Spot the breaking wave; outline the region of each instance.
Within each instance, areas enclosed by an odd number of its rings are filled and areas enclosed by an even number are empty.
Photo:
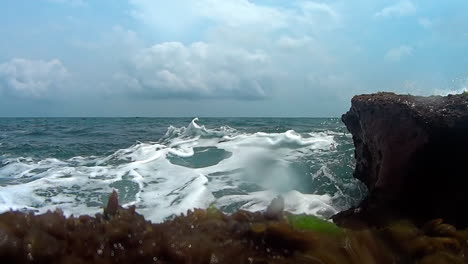
[[[286,210],[296,213],[305,213],[327,218],[338,211],[350,206],[362,197],[365,188],[351,177],[352,167],[352,148],[348,134],[335,131],[300,133],[290,130],[283,133],[246,133],[227,126],[209,129],[199,124],[199,119],[194,119],[187,127],[169,127],[165,135],[155,142],[139,142],[127,148],[118,150],[108,156],[78,156],[68,159],[47,158],[43,159],[17,157],[0,159],[0,212],[12,209],[40,212],[60,208],[66,214],[93,214],[100,211],[110,192],[114,189],[118,191],[121,203],[125,206],[135,205],[139,213],[156,223],[193,208],[206,208],[212,205],[226,212],[242,209],[251,211],[264,210],[272,199],[280,194],[284,197]]]

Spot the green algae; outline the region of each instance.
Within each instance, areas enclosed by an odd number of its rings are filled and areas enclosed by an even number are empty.
[[[301,230],[307,230],[320,232],[330,234],[334,234],[336,235],[343,234],[343,230],[339,227],[333,223],[319,218],[315,216],[309,215],[298,215],[288,214],[287,219],[290,225],[294,228]]]

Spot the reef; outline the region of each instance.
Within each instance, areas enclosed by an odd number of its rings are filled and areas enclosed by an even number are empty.
[[[468,154],[468,94],[424,97],[386,93],[374,94],[355,96],[352,100],[351,109],[341,118],[353,136],[356,162],[354,177],[362,181],[370,189],[367,198],[357,207],[334,216],[335,221],[343,225],[352,225],[359,221],[373,224],[386,222],[390,219],[409,219],[419,223],[441,217],[447,222],[460,227],[468,227],[468,213],[462,206],[468,203],[468,171],[466,165]]]
[[[265,212],[253,212],[239,211],[228,216],[213,208],[203,210],[197,209],[160,224],[154,224],[146,220],[135,211],[135,207],[124,209],[118,205],[117,194],[113,193],[103,214],[97,214],[93,217],[84,215],[77,217],[66,217],[59,211],[36,215],[32,213],[7,212],[0,215],[0,263],[165,263],[169,264],[186,263],[243,263],[247,264],[284,263],[304,263],[325,264],[348,263],[466,263],[468,254],[467,238],[468,234],[438,220],[431,221],[420,229],[410,222],[397,222],[385,227],[356,230],[341,228],[330,222],[306,215],[293,215],[283,211],[281,198],[275,199]]]

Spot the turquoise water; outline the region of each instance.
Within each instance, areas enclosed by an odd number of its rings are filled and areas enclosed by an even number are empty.
[[[0,119],[0,211],[12,209],[41,212],[59,207],[67,214],[92,214],[100,211],[112,189],[118,190],[121,202],[126,206],[136,205],[138,211],[153,221],[161,221],[192,208],[204,208],[213,205],[227,212],[242,209],[254,211],[263,210],[274,197],[281,195],[285,198],[287,210],[297,213],[310,213],[326,218],[339,211],[353,205],[363,197],[366,188],[352,178],[354,150],[351,136],[338,118],[203,118],[199,119],[183,118],[55,118],[9,119]]]

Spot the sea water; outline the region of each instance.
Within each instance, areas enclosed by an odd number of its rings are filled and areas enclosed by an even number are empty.
[[[351,136],[338,118],[118,118],[2,118],[0,122],[0,213],[9,210],[31,211],[40,213],[59,208],[67,215],[94,214],[103,210],[111,190],[117,190],[122,206],[135,205],[138,212],[154,222],[160,222],[185,212],[190,209],[214,206],[228,214],[239,209],[253,211],[265,210],[272,199],[280,195],[285,199],[285,210],[298,214],[305,213],[327,218],[339,211],[354,205],[365,195],[365,187],[352,176],[354,161],[354,149]]]

